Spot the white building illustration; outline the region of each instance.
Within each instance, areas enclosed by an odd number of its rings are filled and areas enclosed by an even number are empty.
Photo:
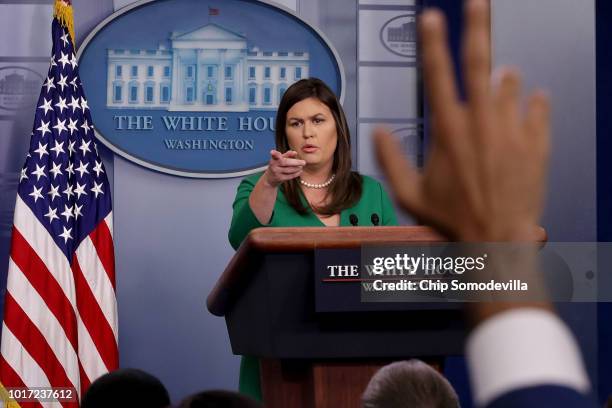
[[[182,34],[172,33],[169,39],[172,48],[162,45],[156,50],[140,50],[108,49],[107,54],[107,108],[165,109],[172,111],[223,111],[276,110],[283,92],[293,83],[309,76],[309,56],[307,52],[269,51],[260,51],[256,46],[249,51],[245,37],[213,23],[209,23],[198,29]]]
[[[389,27],[387,31],[387,41],[392,42],[413,42],[417,41],[416,28],[416,18],[411,17],[407,23],[403,23],[400,27]]]

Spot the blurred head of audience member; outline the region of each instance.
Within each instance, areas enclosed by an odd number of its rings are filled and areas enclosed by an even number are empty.
[[[219,390],[209,390],[190,396],[183,400],[178,406],[178,408],[263,408],[261,404],[254,400],[241,394],[235,392]]]
[[[439,373],[434,369],[420,360],[413,359],[408,361],[395,362],[380,369],[371,379],[362,397],[362,408],[456,408],[460,407],[458,396],[449,382]]]
[[[120,369],[101,376],[90,385],[82,399],[81,408],[108,408],[135,407],[162,408],[170,406],[170,398],[168,392],[159,379],[141,370],[128,368],[129,369]]]

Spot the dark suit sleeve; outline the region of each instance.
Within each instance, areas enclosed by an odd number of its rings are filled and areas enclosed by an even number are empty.
[[[473,396],[477,406],[491,408],[514,407],[592,407],[590,401],[592,390],[579,347],[572,333],[563,321],[555,314],[543,309],[524,307],[520,307],[498,313],[482,322],[472,330],[466,342],[466,355],[469,365]]]
[[[514,390],[506,394],[500,396],[486,406],[486,408],[540,408],[545,407],[582,408],[594,408],[599,407],[591,396],[582,394],[573,389],[560,386],[544,385]]]

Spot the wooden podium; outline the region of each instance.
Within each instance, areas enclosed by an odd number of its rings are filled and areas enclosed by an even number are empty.
[[[462,353],[465,332],[459,304],[416,304],[412,303],[374,304],[367,310],[348,310],[330,313],[317,313],[315,306],[315,282],[314,267],[315,249],[351,249],[357,252],[363,245],[382,245],[445,242],[444,238],[427,227],[331,227],[309,228],[261,228],[252,231],[231,260],[207,299],[207,307],[212,314],[225,317],[233,353],[260,357],[262,388],[266,407],[329,407],[339,408],[360,406],[360,397],[372,374],[380,367],[392,361],[414,357],[431,358]]]

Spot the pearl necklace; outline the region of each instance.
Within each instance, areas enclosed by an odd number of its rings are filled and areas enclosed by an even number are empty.
[[[323,183],[317,184],[307,182],[301,179],[299,180],[302,185],[308,188],[319,189],[325,188],[326,187],[330,185],[333,181],[335,177],[334,173],[328,180]]]

